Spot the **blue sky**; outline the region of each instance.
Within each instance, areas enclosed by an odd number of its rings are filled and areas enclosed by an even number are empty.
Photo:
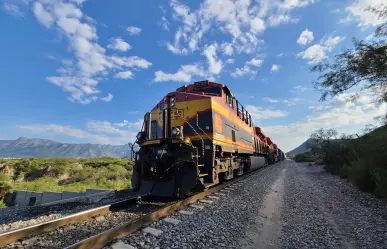
[[[2,0],[0,10],[1,33],[0,46],[0,139],[15,139],[20,136],[54,139],[62,142],[123,144],[133,140],[141,125],[143,114],[148,111],[167,93],[181,86],[198,80],[209,79],[228,85],[242,103],[252,114],[255,124],[261,127],[281,147],[287,151],[302,143],[314,129],[333,127],[342,132],[356,132],[367,123],[373,123],[373,117],[384,112],[387,107],[372,105],[373,93],[365,92],[354,104],[346,101],[351,93],[344,94],[328,102],[318,102],[319,94],[313,89],[312,82],[319,76],[309,71],[310,66],[324,59],[328,60],[343,49],[351,46],[351,37],[369,39],[375,27],[383,21],[365,10],[369,5],[378,6],[384,0],[356,0],[352,1],[322,0],[264,0],[140,1],[119,0],[113,1],[91,0]]]

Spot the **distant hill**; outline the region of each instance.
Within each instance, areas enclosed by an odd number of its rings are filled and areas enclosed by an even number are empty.
[[[305,153],[307,150],[308,152],[307,145],[308,143],[312,141],[312,139],[310,138],[303,143],[294,149],[286,153],[287,156],[296,156],[294,155]]]
[[[15,140],[0,140],[0,158],[6,158],[10,157],[15,158],[38,157],[53,157],[74,158],[79,157],[83,158],[102,157],[125,157],[129,155],[129,145],[116,145],[118,146],[111,145],[89,144],[76,144],[62,143],[50,140],[36,138],[32,139],[21,137]]]

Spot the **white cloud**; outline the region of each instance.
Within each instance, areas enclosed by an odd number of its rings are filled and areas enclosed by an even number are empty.
[[[173,18],[182,24],[176,29],[174,42],[166,42],[167,49],[176,54],[185,54],[200,49],[199,46],[205,34],[216,29],[229,36],[230,40],[226,42],[233,44],[234,52],[251,54],[255,52],[263,42],[258,36],[268,27],[289,23],[294,23],[299,20],[292,17],[291,12],[297,8],[304,7],[318,1],[310,0],[298,0],[274,1],[262,0],[258,1],[242,0],[237,1],[231,0],[206,0],[196,9],[192,9],[186,5],[176,0],[172,0],[170,4],[173,12]]]
[[[128,57],[113,55],[107,55],[106,49],[99,45],[96,27],[96,22],[83,13],[81,9],[81,4],[85,1],[81,0],[66,1],[60,0],[53,1],[39,0],[33,3],[32,8],[35,16],[40,23],[47,28],[55,27],[67,40],[69,44],[69,49],[75,58],[71,58],[72,63],[70,64],[63,62],[61,67],[56,71],[61,75],[45,77],[48,81],[58,86],[70,94],[69,100],[75,102],[86,104],[107,98],[98,96],[100,93],[96,86],[103,80],[108,80],[111,75],[117,71],[127,71],[132,68],[138,71],[138,69],[145,69],[153,64],[137,56],[132,56]],[[109,47],[123,51],[127,51],[131,46],[118,38],[113,40]]]
[[[303,92],[309,89],[300,85],[296,85],[298,86],[295,86],[293,90],[290,91],[293,92]]]
[[[250,80],[251,79],[255,78],[253,77],[259,72],[256,70],[252,69],[252,67],[259,67],[263,64],[263,60],[254,58],[249,61],[246,61],[244,66],[240,68],[236,68],[235,72],[231,73],[231,76],[235,78],[238,77],[246,76],[247,75],[251,76]]]
[[[49,28],[53,25],[54,19],[53,14],[48,11],[45,8],[40,2],[36,1],[33,5],[33,12],[38,21],[47,28]]]
[[[111,93],[107,93],[109,94],[105,97],[102,97],[101,100],[105,102],[109,102],[113,99],[113,95]]]
[[[116,73],[114,77],[116,78],[123,79],[133,79],[133,73],[130,71],[124,71]]]
[[[368,27],[372,26],[374,27],[379,25],[383,23],[387,20],[387,17],[381,18],[379,18],[377,14],[371,11],[367,10],[367,8],[372,7],[377,9],[381,7],[382,5],[386,6],[386,1],[384,0],[354,0],[350,5],[346,7],[346,10],[349,15],[347,18],[350,22],[351,21],[353,20],[357,22],[359,27]]]
[[[287,99],[283,100],[274,99],[266,97],[262,99],[264,100],[263,101],[270,103],[284,103],[288,106],[292,106],[296,105],[295,101],[299,101],[300,100],[295,98],[291,100],[285,100]]]
[[[265,98],[262,99],[265,101],[271,103],[277,103],[281,102],[278,100],[265,97]]]
[[[183,82],[188,82],[192,81],[192,76],[197,76],[204,77],[206,74],[203,68],[200,66],[196,64],[192,64],[188,65],[185,65],[181,66],[179,70],[175,73],[173,74],[169,73],[165,73],[162,71],[156,71],[155,74],[155,78],[152,80],[155,82],[164,82],[168,81]]]
[[[168,50],[175,54],[180,55],[187,55],[188,53],[188,49],[180,47],[180,39],[182,38],[183,34],[182,30],[180,28],[175,34],[175,40],[174,44],[169,43],[171,42],[166,42],[165,44]]]
[[[333,37],[329,36],[328,38],[324,37],[325,38],[321,39],[320,44],[315,44],[309,47],[304,51],[301,52],[297,54],[297,57],[301,57],[304,59],[308,60],[308,64],[315,64],[320,62],[328,58],[327,53],[327,52],[331,52],[336,45],[341,42],[344,38],[339,36]]]
[[[307,139],[312,132],[321,128],[333,128],[338,129],[339,132],[358,132],[362,126],[373,122],[374,117],[385,114],[387,110],[386,102],[379,107],[369,102],[373,93],[369,92],[363,92],[362,95],[367,97],[354,103],[346,101],[351,94],[345,94],[342,96],[338,96],[334,101],[329,103],[329,104],[317,106],[311,106],[310,109],[315,110],[313,114],[300,121],[284,125],[280,125],[264,127],[265,130],[277,144],[286,151],[288,151],[296,147]]]
[[[169,23],[165,16],[162,16],[161,22],[161,26],[166,30],[169,31]]]
[[[142,31],[141,28],[140,28],[133,26],[129,26],[126,30],[129,34],[134,36],[139,35],[140,35],[141,31]]]
[[[250,21],[251,31],[254,34],[258,34],[262,33],[265,29],[265,25],[264,21],[260,18],[258,17],[256,17]]]
[[[220,73],[222,69],[223,65],[222,61],[219,59],[218,58],[216,54],[216,50],[218,49],[218,45],[219,44],[215,43],[206,48],[203,52],[204,55],[206,56],[208,65],[208,70],[210,74],[215,74],[215,75]]]
[[[253,70],[248,66],[245,65],[244,67],[240,68],[236,68],[235,72],[234,72],[230,75],[235,78],[237,77],[241,77],[247,75],[251,75],[253,76],[257,74],[257,71]]]
[[[250,113],[252,117],[254,122],[260,122],[260,121],[265,119],[282,118],[288,116],[288,113],[284,111],[280,110],[267,109],[262,107],[252,106],[254,105],[248,105],[247,107],[246,105],[246,110]]]
[[[107,47],[111,49],[118,50],[124,52],[125,52],[131,49],[131,46],[121,38],[117,37],[119,38],[112,38],[110,42]]]
[[[263,64],[263,60],[254,58],[253,59],[247,62],[246,61],[246,65],[250,65],[252,66],[259,67]]]
[[[164,30],[169,31],[169,24],[170,24],[166,17],[165,18],[166,12],[166,11],[164,7],[165,6],[160,5],[159,8],[161,9],[162,13],[161,22],[160,20],[159,24]]]
[[[301,45],[305,45],[309,44],[314,40],[314,36],[312,31],[310,31],[307,29],[305,29],[300,35],[300,36],[297,41],[297,43]]]
[[[268,25],[273,27],[278,26],[282,24],[292,23],[296,23],[299,22],[299,19],[295,18],[293,18],[290,16],[286,14],[280,14],[278,15],[270,16],[268,19]]]
[[[344,38],[339,36],[333,37],[329,36],[328,38],[323,38],[320,43],[326,48],[326,50],[330,52],[337,44],[344,40]]]
[[[287,104],[289,106],[294,106],[297,104],[294,102],[298,100],[294,99],[292,100],[294,101],[287,100],[283,100],[283,102]]]
[[[130,122],[126,120],[124,120],[121,122],[117,123],[113,123],[106,121],[98,121],[92,120],[94,121],[89,121],[87,124],[87,129],[88,131],[97,133],[114,134],[124,136],[128,134],[128,128],[134,128],[140,130],[141,128],[142,123],[141,121],[137,122]],[[125,128],[127,129],[122,129]]]
[[[297,8],[305,7],[309,5],[317,2],[319,0],[285,0],[278,3],[279,7],[284,10],[291,10]]]
[[[22,11],[20,6],[15,3],[7,2],[9,1],[4,1],[3,5],[2,7],[4,11],[13,16],[17,18],[21,18],[24,17],[24,13]]]
[[[235,61],[235,59],[230,58],[226,60],[226,63],[231,64],[233,64]]]
[[[221,48],[223,52],[223,54],[230,56],[233,55],[234,51],[234,50],[231,43],[223,43],[221,46]]]
[[[250,32],[246,32],[237,37],[233,39],[233,45],[235,49],[238,53],[241,53],[252,54],[256,52],[260,45],[264,44],[264,41],[259,39],[257,36]]]
[[[18,128],[24,130],[35,133],[46,134],[53,134],[80,139],[83,139],[91,143],[110,144],[117,144],[118,143],[103,135],[93,134],[86,131],[68,126],[65,126],[53,124],[31,124],[29,125],[19,125]]]
[[[131,141],[135,141],[135,136],[140,129],[142,125],[142,121],[131,122],[124,120],[118,123],[114,123],[106,121],[97,121],[93,120],[88,122],[85,129],[81,129],[63,125],[53,124],[28,124],[18,125],[17,128],[30,132],[34,133],[65,136],[67,137],[80,139],[87,143],[110,144],[119,145],[126,144]]]
[[[276,64],[273,64],[271,68],[271,71],[274,72],[278,72],[280,68],[280,66]]]
[[[315,64],[320,62],[328,58],[326,54],[325,49],[324,47],[318,44],[316,44],[309,47],[304,51],[299,53],[297,56],[299,56],[303,58],[304,59],[308,60],[308,64]]]

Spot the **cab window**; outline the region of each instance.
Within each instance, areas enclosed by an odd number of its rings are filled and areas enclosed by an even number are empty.
[[[226,97],[226,102],[231,109],[233,109],[233,99],[231,95],[227,94]]]
[[[219,87],[209,87],[207,88],[197,88],[193,89],[193,92],[201,93],[202,92],[206,94],[211,95],[221,96],[221,88]]]

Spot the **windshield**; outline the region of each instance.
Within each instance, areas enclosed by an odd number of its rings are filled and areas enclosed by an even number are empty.
[[[219,87],[209,87],[207,88],[197,88],[193,89],[193,92],[195,92],[199,93],[204,92],[205,94],[214,95],[220,96],[221,94],[221,88]]]

